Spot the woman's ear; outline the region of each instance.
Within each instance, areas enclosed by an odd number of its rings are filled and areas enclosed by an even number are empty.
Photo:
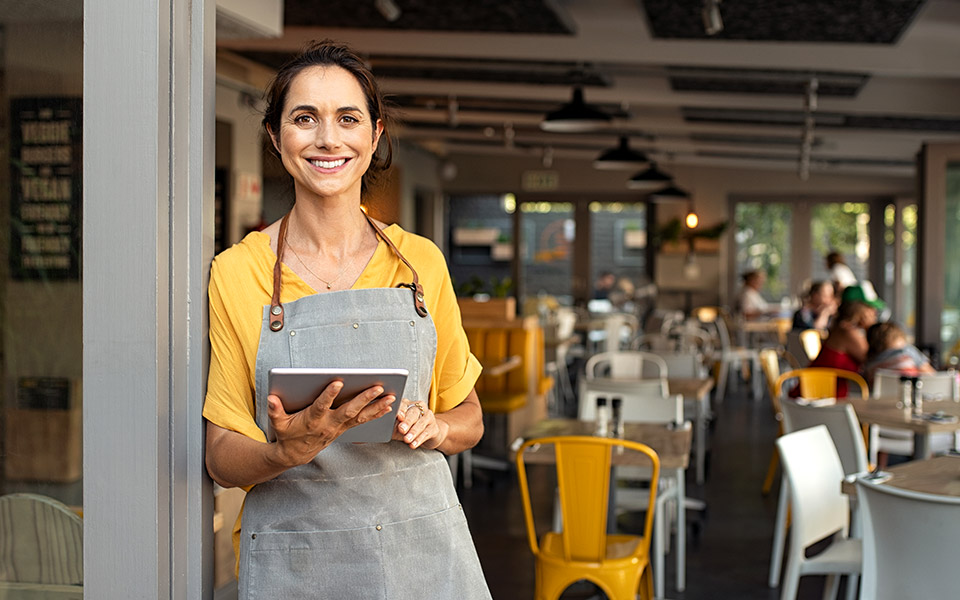
[[[373,134],[372,148],[375,152],[378,146],[379,140],[384,130],[384,126],[382,120],[378,119],[375,126]]]
[[[281,153],[280,146],[277,137],[273,131],[271,126],[267,123],[266,129],[273,145],[278,155],[282,154]]]

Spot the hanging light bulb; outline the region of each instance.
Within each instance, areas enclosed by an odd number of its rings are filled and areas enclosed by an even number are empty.
[[[699,218],[691,202],[687,214],[685,218],[685,223],[688,229],[694,229],[698,226],[699,222]]]

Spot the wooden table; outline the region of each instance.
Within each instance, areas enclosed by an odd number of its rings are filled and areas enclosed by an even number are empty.
[[[887,471],[893,476],[884,484],[890,486],[912,491],[924,493],[960,497],[960,455],[945,455],[925,460],[912,461],[891,467]],[[855,497],[857,493],[855,481],[844,479],[842,486],[843,492]]]
[[[662,469],[676,469],[685,470],[689,463],[689,456],[692,439],[692,430],[688,425],[671,429],[664,425],[643,423],[625,422],[624,427],[624,439],[649,445],[658,455]],[[595,423],[591,421],[558,418],[543,420],[524,431],[521,440],[553,436],[592,436],[595,429]],[[552,446],[535,449],[531,448],[525,454],[525,462],[533,464],[551,464],[555,461]],[[643,455],[635,453],[614,453],[613,465],[650,466],[649,460]],[[513,446],[518,448],[520,444],[515,442]]]
[[[685,471],[688,465],[692,439],[692,429],[688,421],[679,427],[656,424],[625,422],[624,427],[624,439],[646,444],[658,454],[661,466],[661,478],[673,476],[676,492],[676,516],[677,530],[676,553],[676,584],[679,591],[685,590]],[[546,419],[536,424],[524,432],[521,439],[515,442],[511,447],[518,450],[523,441],[541,437],[571,435],[593,435],[595,422],[575,419]],[[664,585],[664,541],[666,536],[663,515],[654,513],[657,522],[654,549],[654,585],[656,597],[663,597]],[[547,464],[555,462],[553,446],[530,448],[523,454],[526,464]],[[650,466],[649,458],[634,452],[612,453],[613,466]],[[616,489],[612,481],[612,492]]]
[[[742,332],[750,337],[766,335],[775,335],[779,343],[782,347],[786,347],[787,339],[787,335],[792,328],[792,319],[784,317],[773,317],[771,318],[763,318],[748,320],[744,320],[740,326]],[[751,347],[755,344],[747,343]]]
[[[952,423],[936,422],[925,419],[913,419],[909,408],[897,408],[894,401],[886,398],[864,400],[856,397],[846,399],[853,405],[861,423],[908,430],[914,432],[914,459],[930,459],[931,453],[929,439],[932,434],[960,431],[960,403],[949,401],[925,402],[923,407],[926,414],[941,411],[948,415],[958,416],[958,420]]]
[[[694,415],[684,415],[694,421],[695,427],[694,439],[696,475],[697,484],[703,484],[705,477],[705,461],[707,428],[710,415],[710,405],[709,394],[715,384],[711,377],[695,378],[667,377],[667,384],[670,395],[682,395],[684,400],[695,404]],[[612,393],[620,390],[623,385],[635,382],[651,381],[651,379],[617,378],[595,378],[590,383],[596,388],[602,388],[609,387]]]

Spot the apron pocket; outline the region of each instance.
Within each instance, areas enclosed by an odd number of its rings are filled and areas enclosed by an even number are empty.
[[[384,526],[383,551],[387,562],[385,568],[387,597],[391,600],[489,600],[490,596],[463,510],[458,505],[439,512]]]
[[[256,538],[249,540],[250,561],[245,561],[250,570],[246,575],[246,591],[243,597],[251,599],[274,598],[322,598],[339,599],[344,598],[385,599],[381,533],[371,527],[362,529],[304,532],[268,532],[256,534]]]

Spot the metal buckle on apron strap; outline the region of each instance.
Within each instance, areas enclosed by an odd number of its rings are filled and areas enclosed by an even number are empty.
[[[421,285],[417,282],[415,283],[402,283],[397,285],[397,287],[403,287],[411,289],[413,293],[416,312],[421,317],[425,317],[429,314],[424,303],[425,297]]]

